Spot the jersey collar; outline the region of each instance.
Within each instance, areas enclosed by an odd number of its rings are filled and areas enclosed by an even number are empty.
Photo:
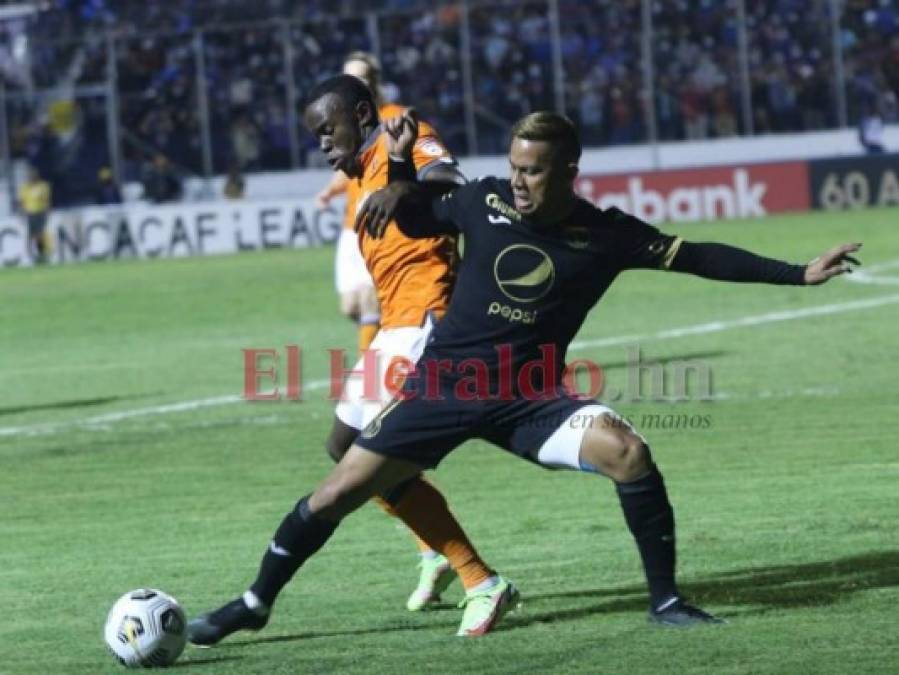
[[[363,163],[364,155],[374,147],[383,130],[382,124],[379,124],[371,131],[369,135],[362,144],[356,156],[357,160]]]

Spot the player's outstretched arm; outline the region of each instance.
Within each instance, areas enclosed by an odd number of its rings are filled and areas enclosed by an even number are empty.
[[[851,264],[860,265],[859,261],[851,255],[861,248],[861,243],[848,243],[834,247],[806,265],[796,265],[757,255],[745,250],[724,244],[680,242],[670,265],[670,269],[695,275],[714,280],[792,285],[818,285],[834,277],[852,271]]]

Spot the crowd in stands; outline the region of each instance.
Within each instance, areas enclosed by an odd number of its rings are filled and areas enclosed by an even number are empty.
[[[475,148],[481,153],[502,152],[509,123],[531,109],[556,107],[561,98],[590,146],[646,142],[650,134],[645,75],[653,72],[655,130],[662,141],[724,137],[748,132],[761,133],[832,128],[840,124],[833,52],[836,41],[842,49],[850,125],[876,110],[889,123],[899,117],[899,4],[893,0],[844,0],[838,33],[834,34],[830,0],[745,0],[747,64],[741,62],[738,0],[674,0],[652,3],[651,64],[642,58],[642,0],[558,0],[558,25],[553,25],[546,0],[468,0],[468,40],[462,38],[466,15],[460,3],[417,0],[255,0],[173,0],[164,3],[127,0],[50,0],[51,8],[0,26],[0,68],[7,86],[11,145],[16,156],[28,156],[46,177],[65,171],[65,162],[90,165],[80,174],[93,176],[109,163],[107,117],[110,107],[102,88],[108,77],[109,34],[114,34],[116,101],[125,177],[136,180],[150,172],[158,154],[163,156],[177,174],[203,174],[209,161],[213,172],[275,170],[318,161],[307,136],[298,129],[299,146],[292,145],[292,114],[303,95],[318,79],[338,71],[344,54],[359,49],[380,51],[389,99],[416,104],[422,116],[434,122],[451,148],[462,155],[472,149],[466,104],[466,68],[471,70]],[[209,113],[210,157],[204,158],[200,107],[204,100]],[[58,189],[54,183],[54,201],[73,199],[83,186]],[[22,35],[27,35],[27,59],[21,59]],[[744,64],[750,97],[743,95]]]
[[[454,151],[462,153],[467,149],[465,131],[464,78],[459,25],[461,16],[457,6],[450,5],[424,12],[386,15],[379,21],[379,32],[382,48],[382,65],[385,79],[388,83],[387,98],[417,107],[423,118],[431,120],[437,127],[447,143]],[[384,45],[397,45],[392,49],[383,49]]]
[[[849,104],[850,122],[855,123],[874,110],[889,123],[899,122],[899,44],[899,4],[893,0],[848,0],[841,26],[841,41],[846,60],[847,99]]]
[[[554,109],[553,74],[551,36],[546,3],[534,2],[509,2],[474,7],[470,13],[476,127],[479,153],[500,154],[505,144],[509,120],[513,120],[534,109]]]
[[[601,3],[596,11],[588,11],[584,5],[573,0],[563,0],[560,4],[560,24],[562,59],[565,76],[565,98],[569,115],[581,126],[586,141],[591,144],[624,144],[644,141],[647,137],[647,123],[644,105],[644,65],[642,59],[641,31],[642,21],[640,0],[628,0]],[[656,3],[656,12],[666,3]],[[654,38],[653,43],[661,42],[659,38]]]

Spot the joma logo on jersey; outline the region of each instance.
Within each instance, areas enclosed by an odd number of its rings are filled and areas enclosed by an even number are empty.
[[[519,221],[522,219],[522,215],[510,205],[505,202],[495,193],[489,193],[486,197],[485,201],[487,206],[514,220]]]
[[[496,258],[494,268],[495,281],[500,289],[508,298],[517,302],[534,302],[545,296],[553,285],[555,273],[552,260],[542,249],[526,244],[517,244],[505,248]]]
[[[513,323],[518,322],[529,325],[535,323],[537,315],[537,310],[527,311],[511,307],[508,305],[503,305],[498,302],[491,302],[487,311],[487,315],[499,315]]]
[[[565,230],[564,233],[566,243],[572,248],[580,250],[588,247],[590,242],[588,228],[580,227],[572,227]]]

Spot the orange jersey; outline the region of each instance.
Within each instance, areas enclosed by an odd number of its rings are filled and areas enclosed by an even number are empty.
[[[431,311],[440,316],[446,311],[455,278],[456,240],[447,236],[419,239],[409,238],[402,234],[394,222],[390,222],[381,239],[373,239],[364,231],[359,233],[361,252],[374,282],[381,309],[381,327],[386,328],[421,325],[427,312]],[[358,156],[364,173],[358,181],[359,198],[356,204],[361,205],[367,197],[388,184],[388,159],[385,132],[379,127],[363,145]],[[419,136],[413,148],[413,161],[420,176],[438,164],[455,163],[453,158],[430,125],[419,121]]]
[[[356,178],[349,178],[345,191],[345,215],[343,223],[344,229],[354,229],[358,198],[360,193],[360,180]]]
[[[353,229],[356,213],[356,205],[360,192],[360,180],[350,178],[346,188],[345,195],[346,202],[345,216],[343,224],[344,228]],[[393,103],[386,103],[379,108],[378,113],[381,121],[400,116],[405,112],[406,107]]]
[[[394,103],[386,103],[380,107],[379,106],[378,112],[381,122],[401,115],[406,111],[407,107]]]

